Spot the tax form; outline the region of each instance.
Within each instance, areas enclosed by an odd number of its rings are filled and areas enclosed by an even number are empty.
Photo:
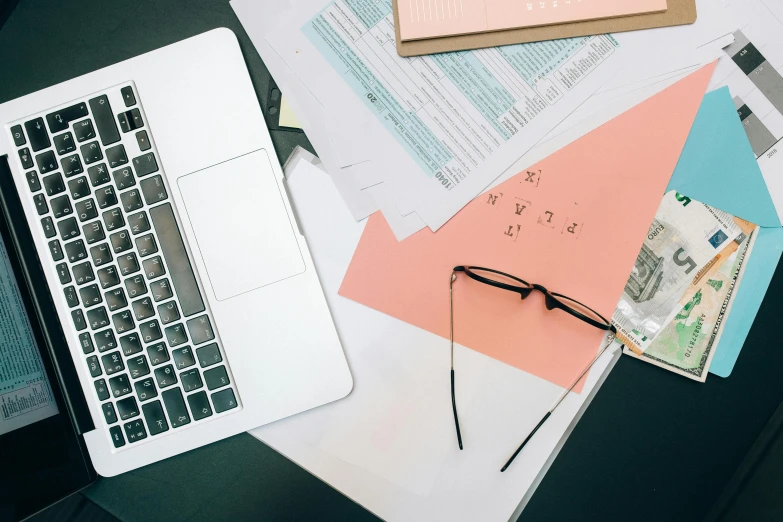
[[[353,126],[361,126],[363,132],[351,137],[353,146],[361,150],[382,169],[383,180],[402,216],[415,212],[433,231],[437,229],[623,67],[630,49],[610,34],[403,59],[396,54],[391,0],[303,0],[283,15],[278,29],[266,39],[324,107],[338,107],[342,117],[336,133],[351,133]],[[332,115],[339,111],[327,108]]]

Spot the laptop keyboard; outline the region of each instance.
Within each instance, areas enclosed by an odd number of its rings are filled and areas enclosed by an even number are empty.
[[[108,435],[117,449],[229,412],[239,404],[225,357],[182,238],[162,167],[134,84],[126,84],[16,124],[10,130],[42,230],[49,243],[47,253],[56,264],[59,291],[64,296],[103,415]]]

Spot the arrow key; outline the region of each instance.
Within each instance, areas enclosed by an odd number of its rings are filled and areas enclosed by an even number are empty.
[[[163,408],[160,401],[156,401],[148,403],[142,405],[142,410],[151,435],[153,436],[166,431],[169,429],[164,413]]]

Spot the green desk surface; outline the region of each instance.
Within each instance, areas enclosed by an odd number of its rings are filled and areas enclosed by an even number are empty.
[[[581,520],[690,521],[703,519],[783,397],[783,354],[774,331],[780,324],[783,281],[778,273],[771,286],[732,376],[726,380],[712,376],[702,385],[627,358],[621,359],[574,431],[522,515],[520,521]],[[0,32],[0,103],[222,25],[231,28],[238,36],[262,107],[266,107],[270,76],[226,0],[22,0]],[[249,435],[244,434],[118,477],[100,480],[85,492],[90,499],[124,521],[289,520],[376,520],[374,516]],[[278,155],[283,161],[297,144],[310,147],[302,133],[275,130],[272,135]]]

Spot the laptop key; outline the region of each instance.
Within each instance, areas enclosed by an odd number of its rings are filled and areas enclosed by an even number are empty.
[[[183,388],[186,393],[203,387],[203,383],[201,379],[199,371],[197,369],[193,369],[180,373],[180,379]]]
[[[159,324],[157,320],[153,320],[142,323],[140,323],[139,328],[141,336],[144,342],[148,343],[156,341],[162,338],[163,335]]]
[[[43,174],[57,170],[59,165],[56,159],[53,151],[49,150],[38,155],[35,158],[38,169],[41,174]]]
[[[141,343],[137,334],[134,333],[127,335],[120,338],[120,342],[124,355],[128,357],[136,354],[142,351]]]
[[[102,404],[102,409],[106,423],[110,425],[117,422],[117,416],[113,404],[109,402]]]
[[[212,415],[212,411],[206,392],[202,391],[187,396],[188,403],[194,420],[197,421],[208,417]]]
[[[75,218],[71,217],[61,221],[57,223],[57,227],[59,231],[60,236],[63,240],[67,240],[72,239],[79,236],[80,232],[78,224]]]
[[[114,426],[110,428],[110,437],[112,441],[115,448],[120,448],[126,445],[121,426]]]
[[[120,282],[119,276],[115,268],[110,266],[106,268],[98,270],[98,277],[102,288],[105,289],[110,288],[116,285]]]
[[[97,141],[94,141],[81,146],[80,149],[85,164],[89,165],[97,162],[103,159],[103,155],[100,147]]]
[[[51,175],[43,177],[43,185],[46,192],[50,197],[65,191],[65,185],[61,173],[56,173]]]
[[[33,170],[34,171],[27,172],[25,176],[29,187],[30,191],[34,193],[42,189],[37,172]]]
[[[110,378],[109,381],[109,386],[112,394],[115,398],[120,397],[126,395],[131,392],[131,387],[130,382],[126,374],[123,374],[118,376]]]
[[[141,420],[137,419],[127,423],[123,425],[126,437],[129,443],[133,443],[144,439],[148,436]]]
[[[211,394],[216,413],[220,413],[237,407],[236,399],[232,388],[227,389]]]
[[[49,208],[47,204],[46,200],[43,194],[38,194],[33,197],[33,199],[38,215],[43,215],[49,212]]]
[[[128,370],[130,373],[132,379],[134,379],[148,375],[150,371],[145,355],[140,355],[135,357],[128,359],[127,364]]]
[[[84,117],[88,115],[87,108],[85,103],[80,103],[78,104],[64,108],[47,115],[46,118],[50,130],[53,135],[69,127],[70,122]]]
[[[182,369],[187,368],[194,365],[195,361],[191,347],[185,347],[172,350],[172,355],[177,369]]]
[[[92,282],[95,278],[91,264],[88,262],[86,262],[81,264],[73,266],[72,269],[74,281],[79,285],[85,284],[89,282]]]
[[[116,195],[112,187],[105,187],[95,192],[96,198],[99,208],[104,209],[117,204],[118,202]]]
[[[214,339],[215,337],[211,323],[207,315],[203,315],[187,321],[187,327],[194,345],[198,345]]]
[[[196,350],[196,356],[199,362],[199,364],[203,369],[223,361],[217,343],[212,343],[197,349]]]
[[[111,180],[110,178],[108,169],[105,164],[99,164],[88,168],[88,175],[94,188],[109,182]]]
[[[29,148],[23,148],[18,151],[19,158],[22,165],[25,170],[30,169],[34,167],[34,163]]]
[[[102,375],[102,370],[98,361],[98,357],[94,355],[86,358],[86,362],[91,375],[93,378],[98,377]]]
[[[86,220],[94,219],[98,214],[96,205],[94,199],[88,199],[81,201],[77,202],[75,205],[76,214],[81,222],[88,221]]]
[[[50,251],[54,261],[58,261],[63,260],[64,256],[60,242],[57,240],[51,240],[48,244]]]
[[[187,253],[170,203],[166,203],[148,210],[158,237],[158,243],[168,266],[171,271],[171,278],[177,292],[182,314],[186,317],[205,311],[205,306]]]
[[[175,372],[171,365],[167,365],[162,367],[157,368],[154,372],[155,378],[157,383],[160,388],[164,388],[176,384],[177,380]]]
[[[89,101],[90,108],[103,145],[106,146],[120,141],[120,135],[115,124],[112,110],[107,95],[102,95]]]
[[[94,386],[98,397],[100,401],[108,400],[110,398],[110,394],[108,388],[104,379],[99,379],[94,382]]]
[[[103,300],[99,288],[97,284],[93,284],[85,287],[83,287],[79,290],[79,294],[82,302],[85,308],[88,308],[100,304]]]
[[[84,316],[81,310],[77,309],[72,311],[71,314],[75,329],[78,331],[86,330],[87,326]]]
[[[135,239],[136,248],[142,258],[153,254],[158,252],[158,248],[153,235],[151,234],[146,234]]]
[[[177,306],[176,301],[170,301],[157,307],[159,317],[161,321],[164,325],[178,320],[180,319],[180,315],[179,310]]]
[[[143,267],[147,278],[151,280],[155,279],[162,276],[166,274],[166,270],[159,255],[154,257],[147,259],[143,261]]]
[[[82,228],[87,244],[93,244],[97,242],[105,239],[105,235],[102,224],[97,221],[83,226]]]
[[[147,351],[151,364],[154,366],[170,361],[170,357],[167,349],[165,343],[161,342],[147,347]]]
[[[113,257],[110,249],[107,243],[104,243],[99,245],[95,246],[90,249],[90,254],[94,264],[97,267],[101,266],[112,261]]]
[[[24,124],[33,152],[36,152],[47,148],[51,145],[49,137],[42,118],[36,118],[36,119],[29,121]]]
[[[128,163],[128,158],[124,147],[122,144],[106,149],[106,159],[108,163],[110,168],[115,168]]]
[[[136,104],[136,99],[131,86],[126,86],[121,89],[121,93],[126,107],[130,107]]]
[[[122,193],[121,192],[120,198],[122,202],[122,205],[126,213],[129,213],[134,211],[140,209],[143,205],[139,191],[135,189]]]
[[[230,384],[230,380],[224,366],[221,366],[204,371],[204,378],[209,390],[213,390]]]
[[[12,137],[14,141],[15,146],[19,147],[26,144],[27,142],[23,131],[21,125],[16,125],[11,127],[11,131]]]
[[[117,348],[118,345],[116,339],[112,330],[104,330],[104,331],[93,334],[98,351],[102,353],[112,349]]]
[[[74,126],[74,132],[76,139],[79,143],[95,138],[95,132],[91,121],[89,119],[76,123]]]
[[[66,177],[71,177],[75,175],[83,173],[84,171],[80,158],[76,155],[72,155],[62,159],[61,162],[63,172]]]
[[[117,188],[121,191],[127,188],[134,186],[136,182],[134,176],[130,167],[126,167],[115,171],[112,174]]]
[[[121,400],[117,402],[117,411],[121,420],[127,420],[140,414],[139,409],[135,398],[131,396]]]
[[[128,224],[131,230],[134,235],[145,232],[150,230],[150,225],[146,213],[142,211],[131,215],[127,217]]]
[[[135,382],[134,387],[136,394],[140,401],[145,401],[158,396],[157,390],[155,386],[154,381],[151,377],[146,378]]]
[[[86,332],[79,335],[79,342],[81,347],[84,354],[89,354],[94,352],[95,348],[93,343],[92,338],[88,332]]]
[[[42,227],[46,238],[51,238],[55,236],[57,232],[55,228],[54,223],[51,217],[45,217],[41,219]]]
[[[109,318],[106,310],[103,306],[95,309],[89,310],[87,312],[87,320],[92,330],[97,330],[109,326]]]
[[[167,199],[168,195],[160,175],[155,176],[141,181],[140,185],[145,201],[149,207]]]
[[[176,388],[162,392],[162,397],[169,420],[173,429],[185,425],[189,424],[191,420],[180,389]]]
[[[67,304],[69,308],[72,308],[79,305],[79,300],[74,286],[69,286],[64,289],[64,296]]]
[[[150,150],[151,146],[148,135],[146,131],[143,130],[136,133],[136,138],[138,146],[141,151],[145,151]]]
[[[65,244],[65,249],[66,255],[71,263],[75,263],[83,260],[87,258],[87,252],[83,240],[77,240]]]
[[[121,256],[117,259],[120,272],[123,276],[130,275],[139,271],[140,267],[135,253],[130,253]]]
[[[110,241],[112,245],[113,249],[115,253],[121,253],[131,248],[132,246],[129,233],[125,230],[123,230],[110,235]]]
[[[56,270],[61,284],[64,285],[71,282],[71,276],[70,271],[66,263],[61,263],[56,266]]]
[[[147,290],[144,278],[140,275],[125,279],[125,285],[127,292],[129,298],[134,298],[145,294]]]
[[[69,197],[66,195],[65,195],[54,198],[50,201],[53,215],[55,219],[58,219],[65,216],[70,215],[74,212],[73,211]]]
[[[125,225],[124,217],[120,209],[116,208],[107,211],[102,214],[102,218],[105,224],[107,231],[113,231]]]
[[[110,312],[115,312],[113,311],[119,310],[127,306],[127,300],[125,296],[124,290],[121,288],[116,288],[105,293],[104,296],[108,307]]]
[[[91,191],[86,177],[83,176],[72,180],[71,179],[68,183],[69,192],[74,200],[78,200],[88,196],[91,194]]]
[[[168,431],[169,427],[165,417],[164,411],[159,400],[150,403],[142,405],[142,410],[149,429],[151,437],[152,436]]]
[[[135,324],[129,309],[121,312],[117,313],[112,316],[112,320],[114,325],[115,330],[119,333],[123,333],[127,332],[131,330],[135,327]]]
[[[101,356],[101,361],[106,375],[111,375],[119,372],[125,369],[122,358],[119,352],[115,352]]]
[[[180,345],[188,341],[188,338],[185,329],[184,325],[180,324],[176,324],[165,329],[166,338],[170,347],[175,347]]]
[[[148,153],[133,159],[133,166],[138,177],[143,177],[158,171],[158,167],[156,159],[153,153]]]
[[[149,286],[154,300],[156,302],[171,298],[173,294],[171,290],[171,286],[168,279],[163,279],[151,282]]]
[[[74,141],[72,134],[69,132],[65,133],[54,137],[54,147],[58,154],[59,155],[63,155],[68,153],[74,151],[76,147]]]
[[[154,316],[155,312],[153,306],[149,297],[135,301],[132,303],[132,307],[137,320],[142,321]]]

